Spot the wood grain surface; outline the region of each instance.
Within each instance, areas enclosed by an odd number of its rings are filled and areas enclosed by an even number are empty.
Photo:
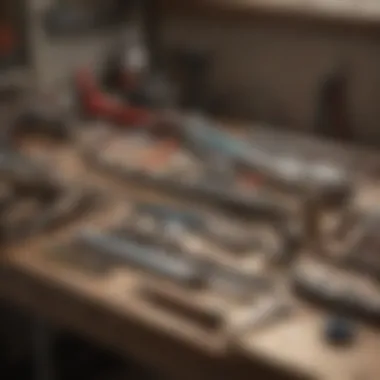
[[[102,177],[84,166],[79,156],[72,147],[51,145],[43,141],[35,141],[24,146],[24,151],[50,163],[57,174],[69,182],[97,187],[104,196],[104,201],[83,219],[47,237],[36,238],[15,246],[4,252],[4,264],[1,268],[0,293],[11,300],[50,318],[56,322],[100,341],[119,352],[128,354],[172,377],[184,379],[218,379],[232,377],[243,379],[261,374],[275,378],[313,378],[323,380],[375,379],[380,369],[377,358],[380,343],[378,331],[358,322],[358,339],[352,347],[340,350],[328,346],[323,339],[323,323],[328,313],[319,309],[313,309],[291,296],[293,312],[290,316],[262,328],[238,333],[232,328],[241,314],[256,308],[256,295],[248,302],[236,302],[214,291],[196,292],[180,289],[164,281],[132,269],[117,269],[104,276],[98,276],[76,269],[51,258],[47,253],[49,247],[66,240],[83,228],[105,228],[118,222],[128,214],[130,201],[137,199],[154,200],[171,200],[152,191]],[[175,297],[186,299],[193,307],[220,313],[221,319],[217,329],[210,329],[196,318],[190,320],[181,314],[163,309],[141,296],[141,289],[147,287],[164,289]],[[253,270],[254,263],[246,259],[231,256],[237,267]],[[378,195],[378,189],[373,191],[371,202],[367,201],[367,208]],[[258,128],[256,138],[263,133]],[[331,154],[338,153],[331,146]],[[284,298],[290,297],[284,292]]]

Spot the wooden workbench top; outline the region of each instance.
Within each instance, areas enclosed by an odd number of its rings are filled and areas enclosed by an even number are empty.
[[[303,309],[291,318],[268,328],[253,332],[242,338],[239,344],[241,351],[249,358],[254,354],[262,360],[280,367],[289,368],[307,377],[313,374],[312,378],[328,380],[344,380],[360,378],[376,379],[380,370],[380,364],[376,354],[380,349],[379,331],[360,324],[356,326],[358,330],[357,340],[353,346],[340,348],[327,344],[324,338],[325,325],[328,314],[319,310]]]
[[[359,324],[358,342],[347,350],[336,350],[323,343],[321,331],[325,313],[300,304],[291,317],[266,328],[239,335],[206,330],[203,327],[161,311],[141,297],[140,289],[147,284],[170,289],[170,285],[151,277],[132,270],[124,269],[116,270],[104,277],[98,277],[78,270],[50,258],[46,253],[48,248],[59,241],[63,241],[84,227],[104,228],[122,219],[128,211],[128,201],[136,199],[163,200],[163,197],[146,189],[138,188],[104,178],[86,168],[75,151],[67,146],[52,146],[43,142],[27,145],[27,152],[44,158],[68,181],[96,186],[105,196],[105,201],[86,217],[71,226],[48,237],[42,237],[14,247],[7,252],[7,265],[1,269],[0,293],[68,327],[88,335],[123,353],[128,353],[171,376],[183,379],[219,379],[229,373],[240,379],[251,378],[258,363],[266,363],[268,367],[279,369],[278,374],[285,373],[300,374],[307,378],[312,375],[315,379],[326,380],[373,379],[380,369],[376,354],[380,348],[380,334],[372,328]],[[187,297],[206,306],[221,305],[220,300],[213,294],[194,294],[188,293]],[[222,311],[229,316],[238,305],[227,302],[222,303]],[[236,364],[238,359],[251,363],[242,374],[238,374]],[[348,165],[357,160],[346,154],[344,158],[338,155]],[[255,138],[265,140],[265,131],[258,129]],[[248,262],[243,260],[238,265],[245,267]]]

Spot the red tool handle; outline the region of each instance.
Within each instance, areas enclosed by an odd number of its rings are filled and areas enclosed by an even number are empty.
[[[82,69],[75,75],[75,81],[84,112],[91,117],[104,118],[109,120],[117,124],[133,127],[151,125],[154,118],[153,112],[144,108],[125,105],[111,96],[102,92],[99,88],[93,76],[88,69]]]

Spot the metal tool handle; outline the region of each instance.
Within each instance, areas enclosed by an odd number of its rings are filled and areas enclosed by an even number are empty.
[[[209,151],[219,152],[235,162],[250,169],[258,172],[270,180],[285,187],[300,190],[310,189],[316,188],[322,192],[327,194],[332,193],[345,194],[351,185],[348,173],[340,167],[331,164],[327,165],[322,163],[309,163],[297,158],[276,156],[264,150],[258,145],[248,144],[220,130],[209,120],[199,115],[191,115],[184,120],[182,131],[184,141],[193,149],[198,151],[211,152]]]
[[[77,242],[99,254],[101,254],[123,264],[135,266],[150,271],[155,274],[166,277],[174,281],[188,285],[193,285],[203,283],[203,274],[200,267],[191,262],[184,259],[168,256],[166,252],[157,248],[146,246],[130,241],[88,230],[82,232],[78,238]]]

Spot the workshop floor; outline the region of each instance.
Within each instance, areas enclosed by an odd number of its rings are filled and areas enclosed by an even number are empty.
[[[151,380],[164,378],[148,369],[144,368],[130,359],[123,358],[80,337],[61,331],[55,331],[55,335],[53,347],[53,361],[50,366],[54,371],[53,380],[117,380],[132,379]],[[4,379],[25,380],[47,380],[35,374],[35,363],[33,359],[33,352],[34,348],[31,329],[33,318],[9,305],[0,302],[0,320],[2,321],[0,329],[0,370]]]

